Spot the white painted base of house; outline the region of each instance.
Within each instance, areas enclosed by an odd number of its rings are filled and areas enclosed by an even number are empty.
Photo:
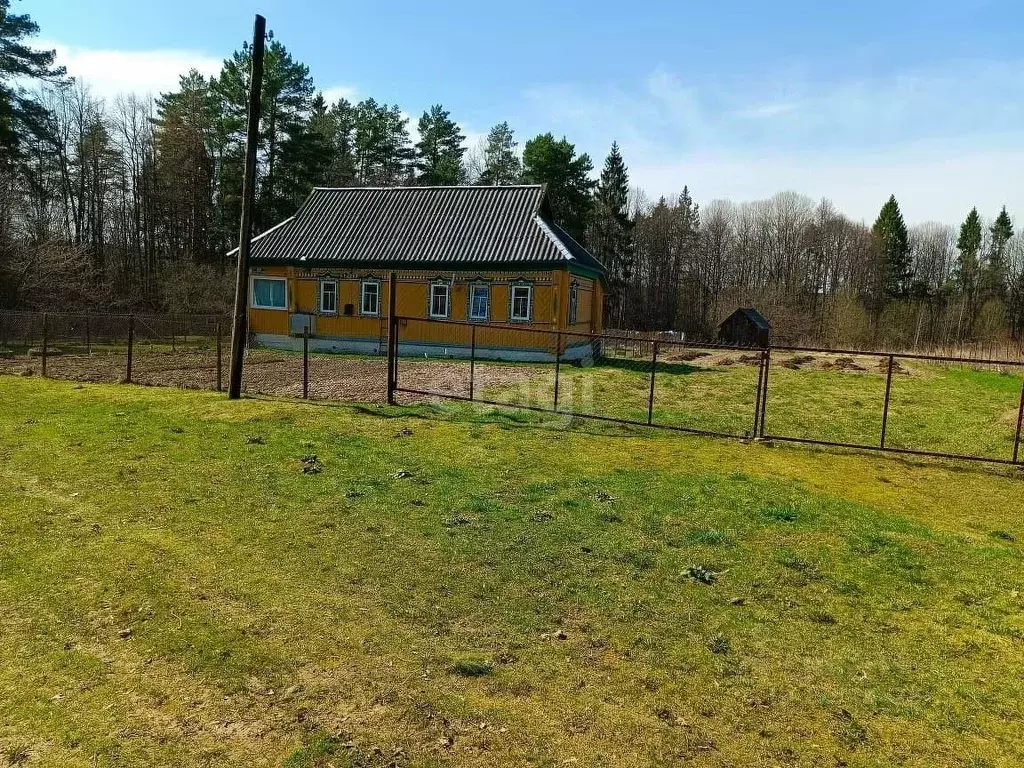
[[[386,342],[383,346],[377,339],[355,338],[310,337],[309,348],[311,352],[374,355],[386,355]],[[398,354],[403,357],[418,357],[438,359],[469,359],[471,352],[469,345],[447,345],[439,343],[417,342],[404,342],[400,340]],[[475,352],[476,359],[516,362],[555,362],[555,356],[552,352],[542,349],[490,347],[477,346]],[[271,334],[253,334],[255,345],[262,347],[301,352],[303,344],[302,337]],[[588,366],[593,364],[595,345],[588,342],[569,346],[561,356],[562,362],[570,362]]]

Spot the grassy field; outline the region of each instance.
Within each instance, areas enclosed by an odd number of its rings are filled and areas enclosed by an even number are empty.
[[[904,361],[893,378],[887,436],[888,446],[1007,459],[1012,456],[1024,370],[975,370],[960,366],[944,367],[917,361]],[[820,355],[801,367],[786,367],[796,355],[777,353],[770,371],[766,423],[767,434],[871,445],[879,444],[886,378],[877,358],[863,356],[852,362],[861,370],[841,371],[828,367],[838,358]],[[752,431],[758,374],[757,362],[736,362],[744,356],[732,353],[716,355],[729,364],[659,363],[655,382],[653,422],[660,425],[679,426],[740,435]],[[607,363],[590,368],[562,367],[559,398],[562,410],[647,422],[650,387],[650,360]],[[555,376],[550,370],[528,382],[481,392],[482,397],[503,402],[552,406]]]
[[[0,765],[646,766],[650,765],[1009,766],[1023,763],[1024,653],[1024,479],[1014,470],[705,439],[672,433],[466,408],[315,405],[269,400],[228,401],[216,394],[0,376]],[[927,433],[976,435],[975,423],[959,415]]]

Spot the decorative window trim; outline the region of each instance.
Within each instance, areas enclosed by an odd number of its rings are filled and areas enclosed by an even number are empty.
[[[375,317],[379,317],[381,313],[381,281],[376,278],[365,278],[360,281],[359,302],[359,314],[362,316]],[[365,289],[371,285],[376,286],[376,311],[372,312],[368,312],[364,311],[366,294]]]
[[[516,280],[509,283],[509,294],[508,319],[510,323],[532,323],[534,314],[534,285],[531,281],[525,280]],[[513,312],[515,301],[516,289],[521,289],[523,288],[527,289],[527,317],[516,317]]]
[[[467,313],[467,320],[470,322],[489,322],[491,317],[492,299],[490,282],[480,279],[468,282]],[[482,316],[477,316],[473,314],[474,297],[474,291],[479,288],[487,289],[487,296],[486,313]]]
[[[288,311],[289,307],[288,286],[288,279],[285,277],[262,275],[252,275],[250,278],[250,307],[254,309],[259,309],[279,311]],[[270,306],[258,304],[256,300],[255,283],[258,280],[283,282],[285,291],[284,294],[284,306]]]
[[[568,310],[568,325],[572,326],[578,323],[579,295],[579,289],[580,285],[578,281],[574,280],[570,284]]]
[[[435,280],[429,283],[428,292],[428,317],[432,319],[449,319],[451,314],[452,292],[452,283],[448,280]],[[433,310],[434,306],[434,289],[438,287],[444,287],[446,291],[445,314],[435,314]]]
[[[339,281],[332,277],[323,277],[318,282],[318,313],[326,315],[334,315],[338,314],[340,301],[340,296]],[[334,285],[334,310],[328,310],[324,308],[324,287],[329,284]]]

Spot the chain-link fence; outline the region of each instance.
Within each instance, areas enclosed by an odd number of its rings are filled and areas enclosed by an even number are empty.
[[[440,398],[685,431],[722,437],[764,439],[1024,465],[1024,361],[953,357],[793,347],[755,348],[686,342],[668,335],[598,334],[399,317],[391,321],[395,341],[390,347],[389,400]]]
[[[363,402],[452,400],[630,424],[644,425],[724,437],[755,438],[1024,465],[1024,361],[794,347],[751,348],[687,342],[669,335],[594,334],[583,331],[398,317],[384,323],[380,337],[344,341],[293,334],[282,349],[247,346],[242,381],[246,394]],[[60,313],[0,312],[0,373],[102,382],[120,382],[197,389],[221,389],[227,386],[229,325],[225,317],[186,315],[111,315]]]
[[[122,382],[196,389],[220,389],[226,376],[227,366],[224,349],[227,323],[217,316],[181,315],[136,315],[0,312],[0,373],[111,383]]]

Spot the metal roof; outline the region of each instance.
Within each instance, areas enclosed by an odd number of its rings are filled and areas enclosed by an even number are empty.
[[[770,330],[771,326],[767,319],[757,310],[753,308],[745,308],[741,307],[736,310],[720,323],[719,328],[736,315],[741,314],[747,318],[753,325],[762,330]]]
[[[410,268],[433,266],[574,265],[603,274],[603,265],[552,221],[543,185],[516,186],[405,187],[387,188],[316,188],[294,216],[252,239],[251,261],[255,264],[349,265]]]

